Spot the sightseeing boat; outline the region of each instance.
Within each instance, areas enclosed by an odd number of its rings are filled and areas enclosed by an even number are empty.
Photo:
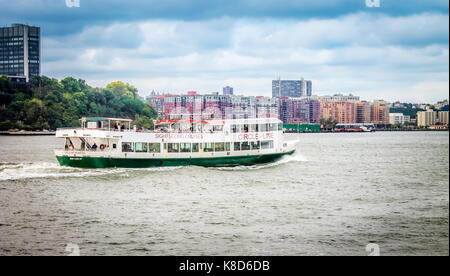
[[[132,125],[132,120],[115,118],[92,117],[80,119],[81,123],[81,128],[66,128],[57,130],[56,137],[64,139],[64,149],[55,151],[56,158],[62,166],[86,168],[142,168],[172,166],[190,166],[188,165],[211,167],[243,166],[274,162],[285,155],[294,153],[296,148],[296,141],[284,141],[282,121],[274,118],[196,121],[192,120],[169,120],[156,122],[151,130],[141,130]]]

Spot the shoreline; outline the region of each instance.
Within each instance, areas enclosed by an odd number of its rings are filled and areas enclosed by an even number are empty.
[[[0,136],[54,136],[56,133],[56,131],[43,132],[41,131],[0,131]],[[415,132],[413,131],[420,132],[448,132],[448,129],[407,129],[401,130],[403,129],[379,129],[374,132]],[[366,132],[344,131],[340,131],[320,130],[322,131],[308,132],[297,132],[293,131],[285,132],[283,133],[290,134],[301,134],[324,133],[369,133],[371,132]]]
[[[0,135],[5,136],[54,136],[56,133],[56,131],[50,131],[46,132],[40,131],[0,131]]]
[[[378,129],[372,132],[449,132],[448,131],[450,130],[446,129],[403,129],[405,130],[399,129]],[[323,130],[319,130],[321,131],[309,132],[298,132],[292,131],[286,132],[284,133],[292,134],[296,134],[301,133],[299,134],[319,133],[371,133],[371,132],[355,131],[341,131]]]

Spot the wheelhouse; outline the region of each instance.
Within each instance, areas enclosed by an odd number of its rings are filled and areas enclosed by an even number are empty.
[[[84,117],[80,119],[82,129],[101,130],[111,131],[130,130],[132,121],[131,119],[110,118],[102,117]]]

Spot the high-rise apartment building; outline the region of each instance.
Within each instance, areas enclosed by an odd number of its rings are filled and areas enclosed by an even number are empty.
[[[425,111],[421,111],[417,113],[417,125],[420,127],[427,127],[439,124],[442,125],[448,125],[449,119],[449,112],[447,111],[435,111],[431,109],[429,109]]]
[[[360,97],[352,94],[347,95],[341,94],[335,94],[331,96],[320,96],[320,100],[321,99],[325,101],[353,101],[355,102],[360,101]]]
[[[179,119],[188,120],[230,119],[265,118],[278,118],[278,99],[266,97],[253,97],[226,95],[219,95],[218,93],[203,95],[195,93],[188,93],[188,95],[173,95],[151,96],[146,99],[153,106],[163,108],[157,109],[159,117],[164,119],[175,120]]]
[[[223,88],[223,95],[233,95],[234,93],[234,89],[232,87],[228,86],[227,86]]]
[[[426,127],[434,125],[437,123],[437,112],[436,112],[431,109],[427,109],[429,110],[417,112],[417,125],[420,127]]]
[[[438,122],[443,125],[448,125],[449,123],[449,111],[438,111]]]
[[[312,81],[308,80],[305,80],[303,77],[300,81],[300,88],[301,94],[300,92],[300,97],[308,97],[312,96]]]
[[[389,109],[390,111],[389,105],[390,104],[385,101],[381,100],[376,100],[372,102],[371,107],[371,119],[370,121],[375,124],[389,124]]]
[[[14,24],[10,27],[0,27],[0,75],[4,75],[12,77],[24,77],[28,81],[34,76],[39,76],[40,74],[41,57],[40,36],[40,28],[21,24]]]
[[[356,118],[356,122],[359,123],[370,123],[371,121],[371,105],[370,103],[365,101],[360,101],[362,102],[356,102],[356,114],[357,112]]]
[[[337,123],[356,123],[357,119],[357,110],[355,102],[345,101],[328,101],[320,100],[321,119],[337,121]]]
[[[272,81],[272,97],[278,97],[276,98],[285,97],[290,97],[294,98],[312,96],[312,81],[302,79],[300,80],[283,80],[279,79]]]

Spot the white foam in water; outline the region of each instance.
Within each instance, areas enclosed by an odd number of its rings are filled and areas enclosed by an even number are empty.
[[[247,166],[227,167],[217,168],[220,170],[228,170],[232,171],[237,170],[256,170],[268,168],[273,167],[292,162],[307,162],[308,160],[297,151],[292,155],[286,155],[284,156],[279,160],[275,162],[271,163],[257,165]]]
[[[87,169],[64,167],[54,163],[47,163],[43,162],[41,163],[24,163],[18,164],[4,163],[0,163],[0,181],[9,180],[29,179],[34,178],[49,178],[72,177],[98,176],[111,174],[124,173],[131,171],[137,171],[141,170],[148,171],[164,171],[177,169],[177,167],[151,168],[141,169],[109,168],[111,169]]]
[[[101,175],[116,174],[120,173],[129,176],[128,172],[137,171],[161,172],[175,170],[183,167],[163,167],[153,168],[133,169],[119,168],[97,169],[86,169],[67,167],[63,167],[55,163],[50,163],[42,162],[40,163],[22,163],[18,164],[10,163],[0,163],[0,181],[11,180],[15,180],[37,178],[49,178],[72,177],[101,176]],[[276,162],[265,164],[249,166],[225,167],[215,169],[220,170],[255,170],[273,167],[292,162],[303,162],[308,161],[298,152],[292,155],[286,155]]]

